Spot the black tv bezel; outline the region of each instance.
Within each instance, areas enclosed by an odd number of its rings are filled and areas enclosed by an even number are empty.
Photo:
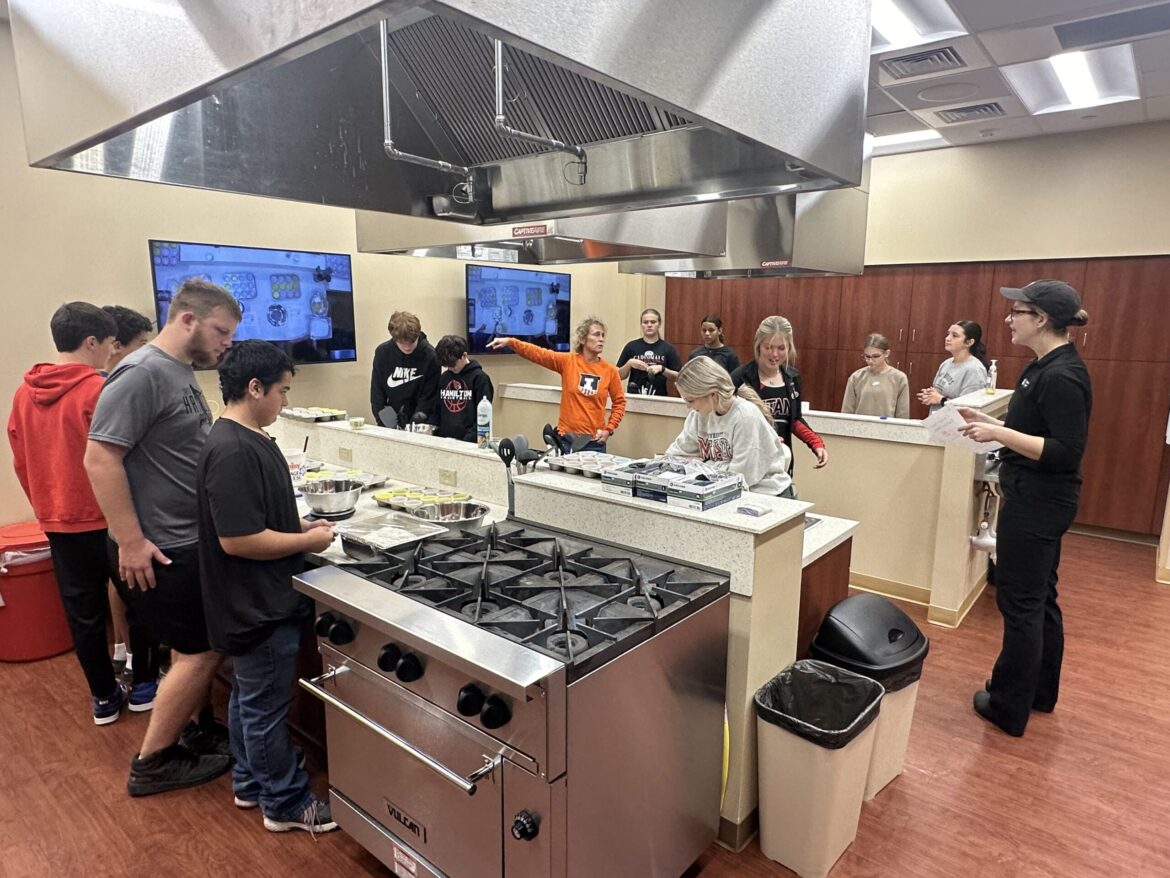
[[[466,262],[465,266],[464,281],[464,319],[467,320],[467,304],[470,289],[470,271],[474,268],[490,268],[500,270],[509,270],[532,274],[549,274],[561,276],[566,279],[566,286],[570,308],[572,303],[572,276],[569,272],[554,271],[544,267],[530,268],[517,266],[512,264],[489,263],[485,264],[472,262]],[[498,350],[471,351],[474,356],[509,354],[515,353],[506,347]],[[470,351],[473,326],[467,321],[465,335]],[[572,326],[570,325],[567,333],[568,343],[571,351],[572,341]],[[541,345],[542,349],[558,352],[555,348],[548,348]]]
[[[298,369],[306,366],[348,364],[358,362],[357,324],[356,311],[353,307],[352,299],[355,294],[353,288],[353,254],[323,250],[307,250],[289,247],[270,247],[231,243],[218,243],[157,238],[147,238],[148,256],[151,273],[151,296],[154,307],[156,326],[161,328],[162,315],[159,308],[157,275],[153,257],[153,244],[158,243],[265,251],[277,253],[295,253],[341,257],[347,260],[349,266],[351,309],[354,313],[353,330],[354,336],[353,357],[345,359],[334,359],[317,361],[292,359]],[[338,294],[345,290],[336,290]]]

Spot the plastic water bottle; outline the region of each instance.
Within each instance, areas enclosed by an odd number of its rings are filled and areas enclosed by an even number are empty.
[[[493,416],[492,401],[486,396],[481,399],[476,409],[477,427],[477,446],[481,448],[487,447],[489,439],[492,433]]]
[[[992,359],[987,373],[986,386],[986,393],[989,395],[993,395],[996,391],[997,369],[996,360]]]

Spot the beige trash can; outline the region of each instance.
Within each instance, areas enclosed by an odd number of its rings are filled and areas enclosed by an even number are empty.
[[[919,684],[917,680],[912,684],[896,691],[887,690],[882,700],[881,712],[874,725],[874,744],[866,782],[864,800],[869,801],[902,772],[908,743]]]
[[[805,878],[824,878],[856,836],[875,736],[874,721],[877,717],[883,693],[881,685],[861,675],[817,661],[805,660],[786,668],[756,693],[758,748],[760,843],[762,853]]]

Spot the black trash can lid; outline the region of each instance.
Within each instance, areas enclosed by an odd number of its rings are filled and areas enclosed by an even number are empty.
[[[841,600],[829,610],[811,644],[811,652],[814,657],[879,680],[888,689],[902,688],[920,677],[922,664],[929,650],[929,640],[911,619],[888,599],[872,593],[858,593]]]

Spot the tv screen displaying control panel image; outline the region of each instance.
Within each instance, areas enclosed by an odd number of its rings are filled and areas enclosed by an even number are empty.
[[[570,351],[570,274],[496,266],[468,264],[466,268],[468,331],[469,346],[473,354],[489,353],[486,346],[494,337],[509,336],[557,351]]]
[[[357,357],[350,256],[341,254],[156,240],[149,241],[158,325],[165,325],[171,300],[183,281],[196,276],[226,288],[239,302],[244,314],[233,340],[260,339],[269,341],[285,350],[296,364],[355,361]]]

